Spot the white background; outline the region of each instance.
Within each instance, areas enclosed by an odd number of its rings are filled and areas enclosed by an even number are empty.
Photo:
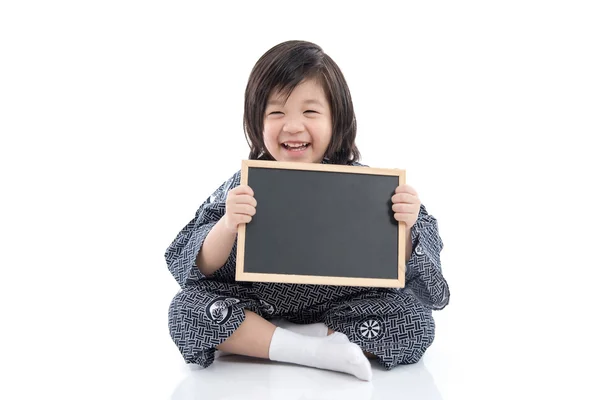
[[[449,308],[435,314],[438,325],[436,340],[424,359],[443,399],[579,395],[583,398],[598,396],[598,255],[598,136],[600,132],[600,8],[594,1],[427,1],[398,3],[333,1],[274,2],[122,1],[3,1],[0,5],[0,172],[1,176],[0,389],[1,398],[170,398],[188,371],[167,331],[167,308],[178,287],[165,265],[163,251],[213,190],[236,171],[249,153],[242,129],[243,95],[250,70],[261,55],[280,41],[299,39],[316,42],[339,64],[351,88],[358,122],[358,145],[365,163],[374,167],[404,168],[426,207],[437,218],[445,246],[441,261],[452,292]]]

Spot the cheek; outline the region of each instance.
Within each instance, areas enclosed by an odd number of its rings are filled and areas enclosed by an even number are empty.
[[[326,147],[329,145],[332,135],[331,125],[327,123],[322,123],[318,128],[317,132],[319,132],[317,139],[319,144],[324,147]]]
[[[263,137],[266,145],[267,144],[276,140],[277,136],[275,133],[276,131],[273,127],[272,125],[266,124],[264,126],[263,133]]]
[[[272,154],[274,154],[279,151],[278,131],[271,126],[265,125],[263,132],[263,140],[265,148]]]

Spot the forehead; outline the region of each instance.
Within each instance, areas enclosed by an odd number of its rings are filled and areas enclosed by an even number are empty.
[[[305,80],[298,84],[291,93],[287,90],[273,90],[269,96],[268,104],[282,104],[290,100],[295,101],[297,100],[308,103],[322,103],[323,106],[327,104],[325,92],[320,82],[315,79],[308,79],[310,80]]]

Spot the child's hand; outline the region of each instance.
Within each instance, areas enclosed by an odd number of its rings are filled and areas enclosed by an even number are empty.
[[[408,234],[408,230],[416,223],[418,216],[421,204],[416,190],[406,184],[398,186],[392,198],[392,209],[394,212],[394,218],[399,222],[406,222],[407,234]]]
[[[241,185],[229,191],[226,201],[226,212],[223,218],[227,230],[232,233],[237,233],[238,225],[242,223],[247,223],[251,221],[256,212],[257,203],[254,197],[253,189],[246,185]]]

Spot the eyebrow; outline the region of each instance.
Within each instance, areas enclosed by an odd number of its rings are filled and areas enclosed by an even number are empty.
[[[319,106],[324,107],[322,103],[319,101],[315,99],[308,99],[303,102],[303,105],[312,104],[318,105]],[[283,102],[279,100],[269,100],[267,104],[267,106],[276,105],[278,106],[283,105]]]

